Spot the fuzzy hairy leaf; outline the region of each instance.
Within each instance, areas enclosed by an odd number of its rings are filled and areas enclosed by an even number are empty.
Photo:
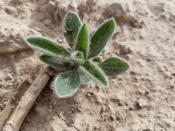
[[[32,48],[36,49],[45,53],[48,54],[55,56],[62,55],[69,56],[70,54],[68,50],[61,45],[53,41],[43,37],[29,37],[26,39],[26,43]]]
[[[87,84],[87,83],[91,80],[83,74],[80,74],[80,83],[83,85]]]
[[[76,40],[79,29],[81,26],[81,21],[78,15],[77,16],[74,12],[70,11],[65,15],[63,22],[63,28],[64,34],[69,45],[72,47],[75,42],[75,40]]]
[[[107,42],[111,37],[113,33],[116,26],[116,24],[114,18],[112,18],[105,21],[105,22],[101,24],[102,25],[98,27],[96,31],[92,34],[90,41],[90,47],[89,51],[88,58],[92,58],[98,55],[99,55],[106,45]]]
[[[87,56],[89,48],[88,41],[88,28],[86,23],[84,23],[81,28],[78,34],[76,44],[76,48],[75,49],[83,52],[85,57]]]
[[[61,98],[67,97],[71,97],[72,96],[76,93],[80,86],[80,82],[79,73],[77,71],[73,70],[74,71],[70,71],[63,73],[59,74],[54,81],[54,87],[56,95]]]
[[[45,54],[44,54],[39,57],[40,59],[40,60],[49,65],[53,68],[56,69],[61,68],[65,68],[65,66],[63,62],[59,61],[57,57],[52,56]]]
[[[99,68],[101,67],[99,67],[90,61],[87,60],[84,64],[84,65],[79,67],[79,69],[84,75],[90,79],[91,79],[98,84],[102,85],[103,86],[107,86],[108,84],[108,80],[105,73]]]
[[[89,77],[87,77],[79,68],[78,71],[80,78],[80,83],[83,85],[87,84],[90,80]]]
[[[80,64],[84,64],[85,60],[84,61],[84,56],[83,52],[79,51],[76,51],[71,54],[71,58],[77,63]]]
[[[111,57],[105,60],[98,65],[104,70],[104,71],[107,75],[112,76],[118,75],[124,72],[129,69],[129,65],[126,61],[121,58],[114,56],[116,57]]]

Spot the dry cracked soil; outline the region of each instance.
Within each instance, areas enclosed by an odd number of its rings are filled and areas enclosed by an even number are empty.
[[[23,38],[32,35],[41,35],[49,37],[65,44],[65,41],[62,30],[62,20],[65,14],[69,9],[77,12],[83,20],[88,22],[90,31],[100,23],[107,18],[114,17],[117,22],[117,27],[114,35],[103,53],[103,57],[107,57],[111,54],[116,54],[127,60],[131,66],[130,70],[123,74],[115,78],[110,78],[110,84],[108,89],[101,89],[91,82],[87,86],[83,86],[73,98],[59,99],[55,97],[48,84],[35,103],[23,123],[20,131],[175,131],[175,34],[175,0],[97,0],[99,1],[91,0],[83,1],[76,0],[1,0],[0,3],[0,119],[5,116],[2,115],[4,110],[7,105],[8,100],[13,99],[16,93],[29,87],[37,75],[39,70],[44,64],[38,60],[39,53],[33,51],[24,44]],[[26,85],[22,88],[19,86]]]

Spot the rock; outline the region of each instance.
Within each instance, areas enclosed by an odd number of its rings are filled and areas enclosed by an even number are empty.
[[[11,6],[4,6],[4,8],[5,12],[11,15],[17,16],[17,12],[16,8],[15,8]]]
[[[134,71],[130,71],[131,76],[132,75],[136,75],[137,73]]]
[[[95,94],[92,92],[88,92],[87,91],[86,96],[89,100],[89,101],[94,102],[98,104],[101,104],[102,102],[102,98],[100,94]]]
[[[78,5],[79,4],[75,2],[71,2],[68,6],[68,9],[72,11],[77,12]]]
[[[79,14],[81,19],[86,18],[87,19],[90,14],[97,11],[97,0],[87,0],[86,2],[82,1],[78,6],[77,8],[78,10],[78,14]]]
[[[114,98],[109,99],[114,103],[115,103],[119,106],[124,106],[125,104],[123,101],[118,98],[112,97]]]
[[[143,99],[139,99],[139,100],[135,102],[134,106],[136,110],[139,110],[143,108],[148,106],[148,103]]]
[[[122,4],[120,3],[113,3],[111,4],[105,8],[105,10],[103,14],[104,16],[109,17],[114,17],[116,19],[120,21],[124,20],[126,16],[126,10]]]
[[[87,92],[86,95],[87,97],[91,97],[95,94],[92,92]]]
[[[43,13],[46,14],[49,20],[50,18],[54,24],[60,24],[62,21],[67,11],[68,13],[68,10],[71,10],[77,12],[77,7],[78,5],[76,3],[72,2],[71,3],[67,2],[61,2],[57,0],[49,0],[47,4],[41,7],[40,8],[41,12],[45,12]]]
[[[122,111],[115,111],[115,117],[116,121],[123,122],[127,119],[126,118],[125,113],[124,115]]]
[[[126,46],[121,44],[117,42],[114,42],[113,45],[115,49],[116,47],[117,52],[115,52],[116,54],[126,59],[129,59],[129,55],[133,53],[132,52],[131,48],[127,47]]]
[[[101,96],[97,95],[96,97],[96,101],[98,104],[102,104],[103,101]]]

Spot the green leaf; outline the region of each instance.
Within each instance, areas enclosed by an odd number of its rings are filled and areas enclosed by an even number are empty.
[[[79,75],[77,71],[73,70],[74,71],[71,71],[59,74],[54,81],[54,87],[56,95],[61,98],[67,97],[71,97],[72,96],[76,93],[80,86],[80,80]]]
[[[59,61],[57,57],[52,56],[45,54],[44,54],[39,57],[40,59],[40,60],[49,65],[53,68],[56,69],[61,68],[65,68],[65,66],[63,62]]]
[[[61,45],[51,40],[47,39],[43,37],[38,37],[34,36],[36,37],[29,37],[26,39],[26,43],[32,48],[36,49],[45,53],[48,54],[55,56],[62,55],[69,56],[70,54],[68,50],[66,49]]]
[[[64,34],[68,43],[72,48],[76,40],[79,29],[81,26],[81,21],[78,15],[77,16],[74,12],[70,11],[65,15],[63,22],[63,28]]]
[[[80,70],[78,70],[80,78],[80,83],[84,85],[88,83],[90,81],[89,77],[88,77]]]
[[[86,23],[84,23],[81,28],[78,34],[76,44],[76,48],[75,49],[83,52],[85,57],[87,56],[89,48],[88,41],[88,28]]]
[[[111,57],[107,59],[100,63],[99,65],[104,71],[107,75],[112,76],[118,75],[124,72],[129,69],[129,65],[126,61],[121,58],[117,57]]]
[[[84,56],[83,52],[79,51],[76,51],[72,53],[71,56],[71,57],[74,61],[75,62],[79,64],[84,64],[85,60],[84,61]]]
[[[91,80],[83,74],[80,74],[80,83],[83,85],[87,84],[87,83]]]
[[[107,86],[108,84],[108,80],[105,74],[100,68],[101,67],[99,67],[90,61],[87,60],[84,64],[84,65],[79,67],[79,69],[84,75],[90,79],[91,79],[96,82],[96,83],[101,85],[103,86]]]
[[[100,54],[100,53],[104,48],[105,47],[107,42],[111,37],[113,33],[116,26],[116,24],[114,18],[113,18],[106,20],[92,35],[90,41],[90,48],[88,56],[88,58],[92,58]]]

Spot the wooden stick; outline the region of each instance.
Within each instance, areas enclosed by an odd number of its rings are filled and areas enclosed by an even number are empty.
[[[36,99],[44,88],[48,81],[50,77],[48,70],[48,67],[44,68],[46,69],[42,69],[42,70],[39,75],[38,75],[36,79],[32,84],[27,90],[21,98],[17,106],[14,110],[10,117],[4,126],[3,131],[19,131],[20,128],[22,123],[23,122],[25,117],[31,108]]]
[[[30,87],[28,86],[32,85],[28,82],[29,81],[25,79],[18,87],[17,89],[18,89],[16,93],[12,94],[14,95],[10,97],[12,98],[8,100],[5,107],[1,113],[0,114],[0,129],[1,131],[3,127],[6,122],[10,116],[13,112],[13,111],[18,104],[25,91]]]
[[[6,121],[9,117],[12,111],[14,106],[11,104],[11,100],[9,100],[6,104],[5,108],[3,110],[0,115],[0,130],[2,130],[3,126],[4,125]]]

